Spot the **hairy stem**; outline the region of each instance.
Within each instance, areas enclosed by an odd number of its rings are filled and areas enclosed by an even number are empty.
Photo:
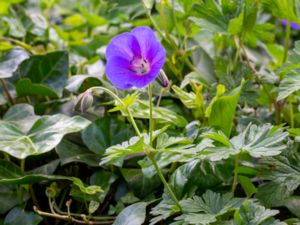
[[[164,186],[167,190],[170,196],[175,203],[176,205],[183,214],[183,210],[176,196],[167,182],[162,173],[154,157],[154,154],[149,154],[148,156],[154,166],[157,173],[164,185]]]
[[[288,53],[289,42],[291,30],[290,25],[291,22],[288,20],[286,27],[285,40],[284,48],[284,52],[282,64],[286,62]]]
[[[293,107],[292,96],[289,96],[289,101],[290,107],[289,111],[290,117],[290,127],[293,128],[294,128],[294,114]]]
[[[152,85],[151,83],[148,87],[149,99],[149,145],[152,146],[153,140],[153,110],[152,93]]]
[[[121,99],[114,93],[108,89],[103,87],[93,87],[89,89],[86,91],[91,91],[98,90],[103,91],[110,95],[122,105],[128,115],[129,119],[130,122],[135,130],[136,134],[141,137],[141,134],[137,125],[129,109]]]

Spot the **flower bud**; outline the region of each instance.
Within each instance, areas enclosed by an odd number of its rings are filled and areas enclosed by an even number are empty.
[[[156,77],[156,81],[163,87],[165,88],[168,87],[169,83],[168,77],[166,76],[165,72],[161,69],[158,76]]]
[[[76,100],[75,105],[75,109],[80,109],[81,112],[83,112],[90,108],[92,106],[93,102],[93,96],[92,91],[88,90],[84,92],[79,95]]]

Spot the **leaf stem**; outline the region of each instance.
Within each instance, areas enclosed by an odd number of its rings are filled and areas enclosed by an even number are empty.
[[[235,157],[234,173],[234,175],[232,187],[232,194],[234,195],[237,183],[238,171],[239,159],[239,155],[238,153]]]
[[[100,90],[105,92],[110,95],[122,105],[128,115],[129,119],[130,122],[135,130],[136,134],[140,137],[141,137],[141,134],[137,125],[129,109],[121,99],[114,93],[113,92],[106,88],[97,86],[98,87],[93,87],[87,90],[88,91]]]
[[[149,84],[148,88],[149,100],[149,145],[152,146],[153,140],[153,109],[152,94],[153,96],[152,91],[152,84]]]
[[[169,185],[163,175],[154,157],[154,154],[149,154],[148,156],[154,166],[157,173],[164,185],[173,201],[174,201],[176,205],[183,214],[183,210],[177,198]]]
[[[9,91],[8,87],[5,80],[4,79],[0,79],[1,84],[6,95],[9,102],[13,105],[14,105],[14,100],[11,95]]]
[[[286,62],[288,53],[289,42],[291,30],[290,25],[291,24],[290,20],[287,21],[285,37],[284,52],[282,64]]]

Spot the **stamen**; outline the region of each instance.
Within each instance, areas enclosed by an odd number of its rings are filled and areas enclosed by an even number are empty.
[[[141,57],[134,57],[130,62],[131,66],[130,70],[134,72],[139,75],[144,75],[148,73],[150,69],[150,66],[147,60]]]

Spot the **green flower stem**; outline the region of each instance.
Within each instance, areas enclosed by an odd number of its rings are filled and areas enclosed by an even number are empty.
[[[284,50],[284,54],[282,64],[286,62],[288,53],[289,42],[291,30],[290,25],[291,22],[288,19],[288,22],[286,26],[286,32],[285,39]]]
[[[289,96],[288,101],[289,99],[290,109],[289,107],[290,121],[290,127],[293,128],[294,128],[294,116],[293,107],[292,96]]]
[[[152,146],[153,140],[153,110],[152,93],[152,85],[151,83],[148,87],[149,99],[149,145]]]
[[[141,137],[141,134],[138,127],[137,126],[133,117],[129,109],[119,97],[114,93],[108,89],[103,87],[93,87],[89,89],[86,91],[91,91],[98,90],[103,91],[109,94],[110,95],[122,105],[128,115],[130,123],[131,123],[135,130],[137,135],[140,137]]]
[[[183,212],[182,207],[181,207],[179,202],[177,198],[169,185],[165,179],[156,161],[154,157],[154,154],[149,154],[148,156],[154,166],[157,173],[164,185],[164,186],[167,190],[170,196],[175,203],[176,205],[183,214]]]
[[[238,153],[235,157],[234,173],[234,175],[232,187],[232,194],[234,195],[237,183],[238,171],[239,159],[239,155]]]
[[[181,212],[183,212],[183,211],[177,198],[169,185],[163,175],[155,159],[154,154],[155,156],[154,152],[149,152],[151,153],[147,154],[149,158],[154,166],[157,173],[164,185],[164,186],[167,190],[170,196],[173,200]],[[149,99],[149,115],[150,113],[149,120],[149,140],[150,138],[149,144],[152,148],[153,142],[153,112],[152,91],[152,85],[151,83],[148,87]]]
[[[14,104],[14,100],[10,94],[8,87],[5,80],[4,79],[0,79],[1,84],[6,95],[8,100],[12,105]]]

